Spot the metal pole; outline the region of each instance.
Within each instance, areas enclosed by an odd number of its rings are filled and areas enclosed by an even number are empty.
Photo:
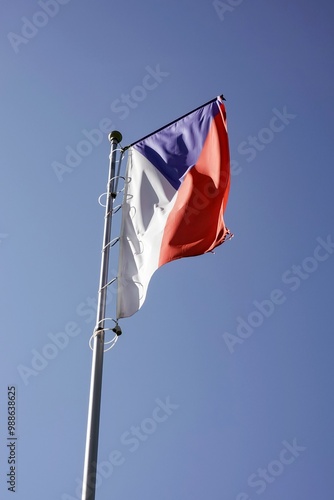
[[[108,270],[111,234],[111,229],[113,202],[115,197],[114,189],[115,181],[115,175],[116,153],[118,143],[123,139],[121,135],[118,131],[114,131],[109,134],[109,139],[111,146],[105,215],[100,277],[97,312],[96,326],[94,332],[92,364],[89,401],[84,468],[83,481],[82,500],[95,500],[98,447],[101,398],[104,346],[104,322],[107,298]]]

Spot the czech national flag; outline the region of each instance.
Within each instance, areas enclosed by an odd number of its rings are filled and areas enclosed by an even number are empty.
[[[124,199],[123,203],[118,278],[117,319],[133,315],[144,303],[150,279],[157,268],[170,261],[184,257],[195,256],[209,252],[225,241],[230,233],[224,222],[223,215],[227,203],[230,184],[230,161],[225,107],[221,97],[214,100],[136,143],[129,148]]]

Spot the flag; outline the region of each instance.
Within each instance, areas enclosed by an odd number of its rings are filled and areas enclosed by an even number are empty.
[[[117,318],[129,317],[139,310],[144,303],[150,279],[155,271],[164,264],[176,259],[203,254],[211,251],[225,240],[230,233],[224,222],[223,215],[227,202],[230,184],[230,162],[225,107],[220,97],[212,101],[129,147],[122,215],[118,277],[117,310]]]

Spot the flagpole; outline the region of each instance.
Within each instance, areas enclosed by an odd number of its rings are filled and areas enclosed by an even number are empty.
[[[118,143],[122,141],[122,136],[119,131],[114,131],[109,134],[109,140],[111,145],[110,156],[105,213],[103,241],[98,299],[96,322],[96,326],[94,330],[92,364],[89,401],[84,468],[83,479],[82,500],[95,500],[97,465],[100,413],[102,384],[104,345],[104,323],[107,298],[109,254],[110,252],[111,230],[113,203],[116,196],[114,192],[115,180],[115,171],[117,148]]]

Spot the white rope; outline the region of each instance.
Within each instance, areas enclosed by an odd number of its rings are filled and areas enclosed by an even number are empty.
[[[116,320],[112,318],[103,318],[98,324],[98,325],[102,322],[109,320],[113,321],[115,323],[115,327],[111,328],[106,328],[104,327],[100,329],[99,328],[95,329],[95,330],[89,340],[89,347],[93,352],[93,348],[92,343],[95,337],[103,330],[104,332],[109,331],[113,331],[115,334],[113,338],[110,341],[104,342],[104,346],[109,346],[103,351],[106,352],[112,349],[115,345],[121,333],[121,330]]]

